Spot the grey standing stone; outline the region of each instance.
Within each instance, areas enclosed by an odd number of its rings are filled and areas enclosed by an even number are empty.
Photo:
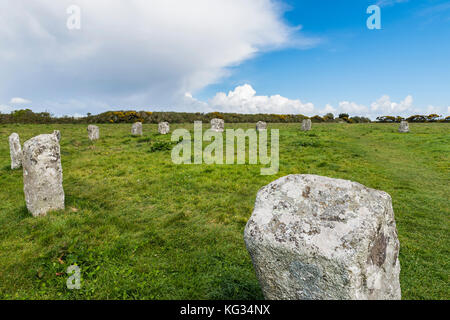
[[[406,121],[401,121],[399,128],[398,132],[399,131],[401,133],[406,133],[410,132],[409,127],[409,123]]]
[[[99,131],[99,127],[94,125],[89,125],[87,129],[88,132],[88,136],[91,141],[98,140],[100,137]]]
[[[62,183],[63,179],[60,151],[60,146],[56,134],[42,134],[29,140],[24,143],[23,160],[23,177],[26,206],[33,216],[40,216],[45,215],[50,211],[64,209],[64,192]]]
[[[258,121],[256,124],[256,129],[257,131],[266,130],[267,128],[267,123],[262,121]]]
[[[11,162],[11,169],[13,170],[18,169],[22,167],[22,149],[21,147],[19,135],[16,133],[12,133],[9,137],[10,154]]]
[[[59,130],[54,130],[53,134],[55,135],[58,141],[59,143],[61,139],[61,134]]]
[[[263,293],[267,299],[284,299],[289,300],[320,299],[401,299],[401,292],[399,280],[400,266],[398,258],[399,244],[391,197],[385,192],[368,188],[355,182],[312,175],[290,175],[279,179],[262,188],[257,195],[254,211],[245,228],[244,237],[247,248],[251,256]]]
[[[224,120],[222,119],[215,118],[211,120],[211,130],[215,131],[216,132],[223,132],[224,130]]]
[[[312,126],[312,123],[310,119],[304,119],[302,122],[302,126],[301,130],[304,131],[310,131]]]
[[[158,126],[158,130],[159,134],[165,135],[169,133],[170,131],[170,126],[168,122],[160,122]]]
[[[137,122],[133,124],[131,130],[131,134],[135,136],[142,136],[143,134],[143,127],[141,122]]]

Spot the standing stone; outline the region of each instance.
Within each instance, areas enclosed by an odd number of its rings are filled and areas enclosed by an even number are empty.
[[[312,123],[310,119],[304,119],[302,122],[302,126],[301,130],[304,131],[310,131],[312,126]]]
[[[267,123],[262,121],[258,121],[256,124],[256,130],[259,131],[266,130],[267,128]]]
[[[98,140],[100,136],[99,133],[99,127],[94,125],[89,125],[87,129],[89,138],[91,141]]]
[[[131,134],[135,136],[142,136],[143,134],[143,129],[142,124],[141,122],[137,122],[133,124],[131,130]]]
[[[33,216],[40,216],[45,215],[50,211],[64,209],[64,192],[62,184],[63,180],[60,151],[60,146],[56,134],[42,134],[29,140],[24,143],[23,160],[23,177],[26,206]]]
[[[211,130],[215,131],[216,132],[223,132],[224,130],[224,120],[222,119],[215,118],[211,120]]]
[[[399,133],[406,133],[410,132],[409,129],[409,123],[406,121],[401,121],[399,128]]]
[[[262,188],[257,195],[254,211],[245,228],[244,239],[265,297],[273,300],[280,299],[291,300],[318,299],[401,299],[401,293],[399,280],[400,266],[398,258],[399,244],[391,197],[385,192],[368,188],[355,182],[312,175],[290,175],[279,179]]]
[[[9,137],[10,154],[11,160],[11,169],[13,170],[21,168],[22,164],[22,148],[21,148],[19,135],[16,133],[12,133]]]
[[[61,134],[59,130],[54,130],[53,134],[55,135],[58,141],[59,143],[61,139]]]
[[[169,133],[170,131],[170,126],[168,122],[160,122],[158,126],[158,130],[159,134],[165,135]]]

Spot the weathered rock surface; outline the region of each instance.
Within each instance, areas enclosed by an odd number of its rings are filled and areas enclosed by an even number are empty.
[[[216,132],[223,132],[224,130],[224,121],[225,120],[216,118],[211,120],[211,130],[212,130]]]
[[[160,122],[158,126],[158,130],[159,134],[165,135],[169,133],[170,131],[170,126],[168,122]]]
[[[131,130],[131,134],[135,136],[142,136],[143,134],[143,127],[141,122],[137,122],[133,124]]]
[[[409,127],[409,123],[406,121],[401,121],[399,128],[398,132],[399,131],[401,133],[406,133],[410,132]]]
[[[59,130],[54,130],[53,134],[55,135],[58,141],[59,143],[61,139],[61,134]]]
[[[98,140],[100,137],[99,131],[99,127],[94,125],[89,125],[87,130],[88,132],[88,136],[91,141]]]
[[[38,216],[45,215],[50,211],[64,209],[64,192],[62,184],[63,180],[59,142],[56,134],[45,134],[34,137],[24,143],[23,158],[23,177],[26,206],[33,216]]]
[[[304,119],[302,122],[302,126],[301,130],[304,131],[310,131],[312,126],[312,123],[310,119]]]
[[[258,121],[256,124],[256,130],[259,131],[263,130],[267,130],[267,123],[262,121]]]
[[[10,154],[11,162],[11,169],[13,170],[18,169],[22,167],[22,156],[23,156],[22,152],[22,148],[21,148],[19,135],[16,133],[12,133],[9,137]]]
[[[401,293],[399,279],[400,266],[398,258],[399,244],[391,197],[385,192],[368,188],[355,182],[312,175],[290,175],[279,179],[264,187],[258,192],[253,213],[245,228],[244,237],[247,248],[250,254],[264,294],[267,299],[301,300],[306,299],[401,299]]]

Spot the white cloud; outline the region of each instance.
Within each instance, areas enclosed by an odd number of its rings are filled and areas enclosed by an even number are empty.
[[[388,6],[392,6],[399,3],[405,3],[410,1],[408,0],[379,0],[376,4],[379,6],[384,7]]]
[[[17,97],[15,97],[10,100],[11,105],[12,104],[27,104],[31,103],[31,101],[23,98]]]
[[[182,106],[183,109],[188,110],[198,110],[202,112],[206,111],[210,111],[210,109],[207,103],[199,100],[193,97],[191,93],[187,92],[182,98],[178,100],[177,104],[181,106]]]
[[[320,114],[324,115],[328,113],[333,113],[333,114],[337,112],[337,109],[332,106],[333,105],[327,104],[326,104],[325,108],[321,110],[320,109]]]
[[[5,105],[0,104],[0,113],[9,113],[14,110],[13,109],[11,106]]]
[[[444,116],[450,114],[450,107],[443,107],[431,105],[428,105],[426,109],[426,114],[436,114]],[[420,113],[419,109],[418,112]]]
[[[7,92],[18,92],[30,98],[39,106],[46,100],[58,101],[63,106],[71,100],[84,101],[95,100],[113,107],[126,105],[138,108],[163,106],[168,107],[186,92],[195,92],[229,74],[229,68],[237,65],[263,51],[282,48],[293,45],[306,48],[315,45],[318,40],[303,36],[298,27],[288,26],[282,17],[282,10],[275,0],[193,0],[189,1],[169,0],[95,0],[33,0],[0,1],[0,44],[0,71],[0,100],[5,101]],[[81,30],[69,30],[65,27],[68,16],[66,10],[72,3],[81,7]],[[50,110],[56,113],[73,113],[81,111],[76,109]]]
[[[335,108],[328,103],[325,108],[320,111],[320,114],[325,114],[329,112],[337,114],[342,113],[347,113],[351,116],[365,116],[373,119],[378,116],[389,115],[406,115],[411,112],[415,112],[418,110],[413,109],[413,97],[409,94],[403,101],[397,102],[392,102],[390,97],[388,95],[384,95],[376,100],[368,107],[363,104],[359,104],[355,102],[347,101],[340,101],[337,108]],[[429,106],[427,110],[437,110],[435,107]]]
[[[354,102],[344,101],[343,101],[339,103],[339,110],[343,111],[343,112],[355,115],[359,115],[366,114],[368,113],[368,109],[365,105],[361,105]]]
[[[314,105],[311,103],[304,103],[299,100],[292,100],[280,95],[264,96],[257,96],[255,90],[248,84],[236,87],[233,92],[231,90],[228,94],[221,92],[217,93],[209,102],[210,109],[215,111],[237,113],[245,113],[249,114],[262,113],[289,114],[298,114],[311,115],[314,111]]]
[[[427,114],[432,114],[437,113],[438,115],[441,111],[441,108],[433,106],[434,105],[429,105],[426,110]]]
[[[402,101],[398,103],[392,101],[388,95],[384,95],[376,101],[371,104],[371,109],[372,113],[380,114],[385,115],[391,115],[395,114],[399,115],[412,108],[413,103],[413,96],[409,95]]]

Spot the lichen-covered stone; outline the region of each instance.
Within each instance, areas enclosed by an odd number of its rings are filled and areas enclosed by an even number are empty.
[[[63,180],[59,142],[56,134],[42,134],[29,140],[24,143],[23,158],[23,177],[26,206],[33,216],[38,216],[45,215],[50,211],[64,209],[64,192],[62,184]]]
[[[216,118],[211,120],[211,130],[212,130],[216,132],[223,132],[224,130],[224,121],[225,120]]]
[[[142,136],[143,134],[143,127],[141,122],[137,122],[133,124],[131,130],[131,134],[135,136]]]
[[[244,238],[264,294],[267,299],[303,300],[308,299],[401,299],[401,293],[399,280],[400,266],[398,258],[399,244],[391,197],[385,192],[368,188],[355,182],[312,175],[290,175],[279,179],[262,188],[257,195],[254,211],[245,228]]]
[[[98,140],[100,137],[99,131],[99,127],[94,125],[89,125],[87,129],[88,132],[88,136],[91,141]]]
[[[61,139],[61,134],[59,130],[54,130],[53,134],[55,135],[58,141],[59,143]]]
[[[409,127],[409,123],[406,121],[401,121],[399,128],[399,133],[406,133],[410,132]]]
[[[266,130],[267,128],[267,123],[262,121],[258,121],[256,124],[256,129],[257,131]]]
[[[158,126],[158,130],[159,134],[165,135],[169,133],[170,131],[170,126],[168,122],[160,122]]]
[[[312,126],[312,123],[310,119],[305,119],[302,121],[302,125],[301,130],[304,131],[310,131]]]
[[[22,167],[22,148],[21,148],[19,135],[16,133],[12,133],[9,137],[10,154],[11,162],[11,169],[13,170],[18,169]]]

